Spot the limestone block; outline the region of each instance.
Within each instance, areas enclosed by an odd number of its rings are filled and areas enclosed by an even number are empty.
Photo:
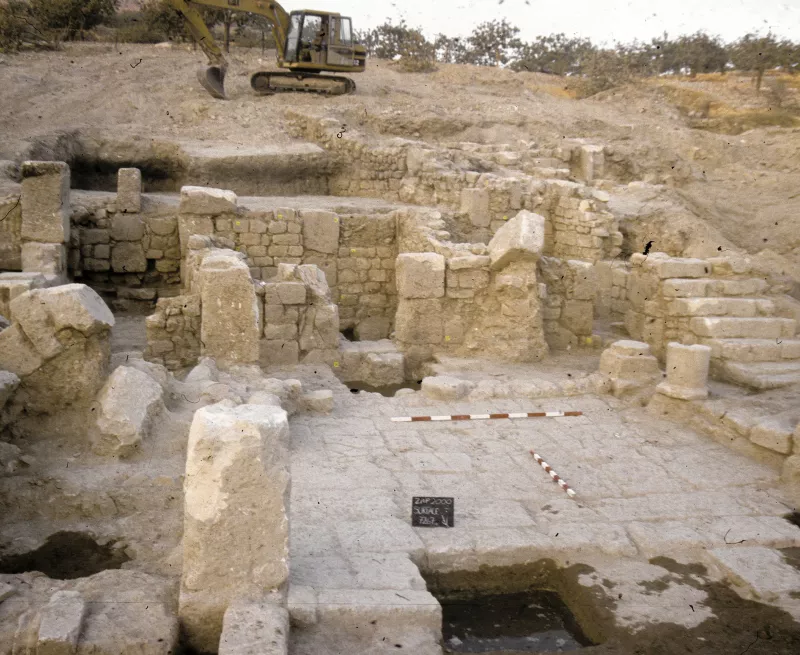
[[[566,300],[563,304],[560,322],[572,332],[577,335],[592,335],[594,312],[594,302],[590,300]]]
[[[594,300],[597,293],[598,282],[595,271],[596,267],[590,263],[576,260],[569,260],[567,263],[573,274],[573,284],[571,292],[571,296],[573,300]]]
[[[488,244],[488,249],[492,270],[501,270],[513,262],[520,261],[538,261],[544,246],[545,222],[544,217],[526,210],[522,210],[499,229]]]
[[[259,338],[260,334],[258,300],[248,267],[232,253],[204,258],[199,273],[201,280],[201,304],[202,308],[201,337],[204,355],[215,358],[219,362],[227,365],[257,362],[259,358]]]
[[[310,302],[313,304],[330,304],[332,298],[327,276],[321,268],[312,264],[304,264],[296,267],[296,273],[307,288],[310,296]]]
[[[114,272],[119,273],[135,273],[147,271],[147,262],[144,251],[141,243],[127,242],[123,242],[115,244],[111,251],[111,265]]]
[[[423,377],[421,388],[423,394],[433,399],[447,401],[460,399],[468,395],[475,387],[475,383],[448,376]]]
[[[443,339],[443,315],[441,302],[436,300],[410,300],[400,299],[395,318],[395,329],[396,339],[401,342],[420,345],[441,343]]]
[[[10,309],[15,321],[43,358],[48,359],[60,353],[67,345],[54,336],[60,331],[67,328],[76,330],[86,337],[94,335],[106,335],[114,324],[113,315],[105,303],[94,290],[84,284],[70,284],[49,288],[32,290],[19,295],[11,302]]]
[[[289,612],[284,608],[270,602],[250,602],[239,600],[230,605],[224,614],[222,632],[219,644],[218,655],[287,655],[289,634]]]
[[[707,380],[710,360],[711,348],[703,345],[683,345],[671,341],[667,346],[666,369],[667,379],[656,387],[658,392],[671,397],[686,400],[708,398]]]
[[[44,360],[24,333],[19,325],[14,325],[0,332],[0,369],[10,372],[22,378],[32,373],[42,365]]]
[[[479,255],[468,255],[450,258],[447,262],[449,269],[455,271],[467,269],[478,269],[490,266],[490,257]]]
[[[752,427],[749,436],[751,442],[768,449],[786,455],[791,454],[792,450],[792,434],[795,428],[795,422],[784,416],[771,416],[761,419],[758,423]]]
[[[264,339],[259,342],[259,362],[261,366],[276,366],[297,364],[299,361],[299,346],[297,340],[268,340]]]
[[[711,265],[703,259],[691,258],[676,258],[670,257],[662,253],[651,253],[642,264],[642,268],[647,271],[653,271],[659,279],[678,278],[701,278],[711,273]]]
[[[43,274],[36,272],[8,272],[6,273],[0,273],[0,314],[8,319],[13,319],[10,309],[10,302],[19,295],[34,288],[41,288],[47,285]]]
[[[781,480],[790,484],[796,484],[800,483],[800,454],[794,454],[784,460],[781,472]],[[798,452],[798,445],[795,445],[795,452]],[[795,436],[795,444],[798,444],[797,438]]]
[[[242,405],[230,408],[212,404],[196,412],[190,429],[185,478],[183,557],[179,615],[185,627],[190,646],[204,652],[215,652],[219,643],[225,608],[237,597],[284,589],[288,579],[288,509],[290,486],[289,472],[289,434],[287,413],[281,408],[263,405]]]
[[[465,188],[461,190],[461,198],[460,211],[468,215],[472,224],[477,227],[488,227],[491,221],[491,216],[489,210],[489,190],[486,188]]]
[[[21,197],[22,219],[21,238],[25,241],[60,244],[69,243],[70,231],[70,170],[65,162],[25,161],[22,166],[22,192]]]
[[[332,304],[309,307],[301,320],[300,326],[299,345],[301,351],[309,351],[317,349],[334,349],[338,347],[339,339],[339,314],[337,305]]]
[[[24,272],[40,273],[46,275],[58,275],[63,273],[67,270],[66,257],[66,247],[62,244],[27,241],[21,245],[21,256],[22,268]]]
[[[182,186],[179,212],[180,214],[217,215],[227,213],[236,214],[238,209],[238,202],[237,195],[232,191],[207,187],[189,186]]]
[[[396,281],[398,293],[401,298],[439,298],[445,295],[445,260],[443,256],[435,253],[404,253],[399,255],[396,260]]]
[[[78,641],[86,612],[86,604],[78,591],[57,591],[51,597],[49,601],[42,610],[38,634],[37,655],[71,655],[77,652]]]
[[[178,222],[179,239],[181,246],[181,253],[185,254],[188,246],[191,249],[201,249],[205,247],[211,247],[211,243],[200,242],[195,244],[197,248],[191,248],[190,240],[196,237],[207,237],[214,234],[214,228],[213,219],[207,216],[189,214],[187,215],[179,215]]]
[[[302,223],[303,245],[305,249],[328,254],[337,254],[339,245],[340,223],[338,216],[334,212],[302,210],[298,213]]]
[[[358,341],[376,341],[387,338],[391,331],[391,322],[389,318],[382,316],[375,316],[366,318],[358,322],[354,328],[354,335]]]
[[[302,305],[306,303],[306,298],[307,294],[305,285],[301,282],[280,282],[275,284],[275,289],[282,304],[289,305]]]
[[[20,380],[18,376],[10,371],[0,370],[0,410],[2,410],[5,405],[19,386]]]
[[[164,410],[161,385],[146,374],[132,367],[119,366],[108,378],[98,397],[99,407],[97,426],[102,436],[93,449],[98,453],[125,457],[134,453],[148,433],[154,418]]]
[[[116,202],[117,210],[121,212],[132,213],[138,213],[141,209],[142,178],[140,169],[136,168],[119,168],[117,176],[117,198]]]
[[[332,391],[328,390],[319,390],[304,394],[300,401],[307,411],[326,413],[331,413],[334,404]]]
[[[789,564],[778,550],[762,547],[739,546],[735,548],[721,548],[709,550],[708,554],[713,562],[724,571],[736,585],[748,587],[757,597],[766,601],[776,600],[782,595],[787,595],[800,589],[800,572]]]
[[[144,237],[145,231],[145,225],[142,217],[136,214],[117,214],[112,218],[111,225],[111,237],[116,241],[139,241]]]

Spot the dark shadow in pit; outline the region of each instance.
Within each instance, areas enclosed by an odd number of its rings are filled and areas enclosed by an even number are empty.
[[[416,391],[421,388],[421,381],[409,381],[398,384],[375,387],[361,382],[347,382],[345,383],[353,394],[359,391],[363,391],[380,394],[387,397],[392,397],[399,389],[412,389]]]
[[[34,551],[0,558],[0,574],[18,574],[33,571],[39,571],[53,579],[65,580],[86,577],[108,569],[118,569],[130,559],[121,548],[115,547],[115,541],[101,546],[89,533],[62,531],[49,536],[44,545]]]
[[[69,162],[70,166],[71,188],[77,189],[113,192],[117,192],[117,175],[120,168],[134,167],[140,169],[142,176],[143,192],[178,192],[186,175],[186,171],[177,164],[169,161],[161,162],[155,160],[122,162],[97,159],[81,156],[76,156]]]

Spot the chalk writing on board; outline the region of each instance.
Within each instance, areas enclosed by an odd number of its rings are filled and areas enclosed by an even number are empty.
[[[412,497],[412,527],[454,527],[454,499],[447,497]]]

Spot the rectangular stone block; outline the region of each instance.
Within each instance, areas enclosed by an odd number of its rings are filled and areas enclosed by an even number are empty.
[[[702,317],[690,318],[689,326],[692,332],[701,337],[726,338],[735,338],[744,337],[760,339],[777,339],[784,336],[784,330],[794,329],[795,321],[791,319],[771,318]]]
[[[22,166],[22,192],[21,197],[22,219],[21,235],[23,240],[45,243],[68,243],[70,234],[70,170],[65,162],[25,161]]]
[[[663,279],[674,278],[703,278],[711,273],[711,265],[704,260],[693,258],[651,257],[644,261],[642,265],[645,270],[653,270],[659,278]]]
[[[426,298],[439,298],[445,295],[445,260],[443,256],[435,253],[405,253],[398,256],[396,262],[396,282],[398,293],[401,298],[421,299]]]
[[[285,608],[266,602],[259,603],[242,601],[236,601],[225,611],[218,653],[222,655],[284,655],[288,654],[289,622],[289,613]]]
[[[144,222],[140,216],[135,214],[126,215],[124,214],[118,214],[113,217],[111,224],[111,237],[116,241],[140,241],[144,236]]]
[[[111,250],[111,267],[115,273],[138,273],[147,271],[147,262],[143,248],[141,243],[133,242],[119,242]]]
[[[335,213],[324,211],[313,211],[303,210],[298,213],[302,223],[303,244],[306,249],[321,253],[334,254],[338,252],[340,232],[340,219]]]
[[[129,213],[138,213],[141,209],[142,178],[140,169],[136,168],[119,168],[117,176],[117,198],[116,205],[118,211]]]
[[[491,216],[489,210],[489,190],[485,188],[464,188],[461,192],[461,200],[460,211],[468,215],[472,224],[477,227],[488,227],[491,220]]]
[[[22,244],[21,252],[22,268],[24,272],[36,272],[48,275],[58,275],[66,272],[66,249],[63,244],[53,243],[42,243],[29,241]]]
[[[259,344],[260,354],[258,363],[262,366],[277,366],[297,364],[299,361],[299,346],[297,340],[270,340],[262,339]]]
[[[213,256],[207,256],[200,267],[202,319],[201,337],[203,344],[203,353],[226,363],[255,363],[259,357],[259,303],[248,267],[232,253]]]
[[[181,188],[181,196],[179,212],[185,214],[207,215],[208,216],[229,213],[233,214],[237,213],[238,201],[236,194],[232,191],[207,187],[185,186]]]
[[[473,269],[488,268],[490,263],[490,257],[487,256],[471,255],[459,256],[447,260],[448,268],[453,271]]]

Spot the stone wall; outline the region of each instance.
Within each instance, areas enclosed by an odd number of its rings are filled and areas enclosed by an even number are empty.
[[[21,271],[22,267],[21,253],[22,241],[21,231],[22,227],[22,215],[20,197],[20,193],[12,193],[0,198],[0,271]]]
[[[520,212],[497,233],[491,242],[476,253],[451,249],[432,239],[428,245],[433,252],[401,253],[397,259],[396,271],[399,300],[396,318],[395,340],[405,356],[409,375],[419,370],[419,365],[437,352],[466,356],[494,357],[507,361],[536,361],[549,351],[543,333],[536,265],[544,241],[544,218],[528,212]],[[414,241],[407,233],[405,239]]]
[[[594,267],[596,282],[595,313],[597,317],[621,322],[629,308],[628,293],[630,274],[630,266],[627,261],[613,260],[607,260],[596,263]]]
[[[544,287],[541,291],[543,324],[546,338],[551,348],[562,349],[571,346],[588,344],[592,335],[595,310],[595,299],[597,283],[594,266],[587,262],[575,260],[564,260],[552,257],[542,257],[539,263],[539,277]]]
[[[340,164],[340,174],[331,178],[330,194],[385,198],[425,206],[441,206],[454,211],[461,231],[468,240],[486,242],[519,209],[535,210],[547,219],[545,254],[594,262],[615,257],[623,241],[614,217],[607,210],[608,194],[583,183],[554,179],[538,179],[523,173],[483,172],[464,170],[457,165],[457,159],[445,150],[435,150],[419,142],[400,139],[387,140],[385,147],[368,147],[358,132],[348,131],[342,134],[338,121],[311,117],[289,110],[289,126],[294,135],[317,142],[329,151]],[[603,148],[595,145],[578,145],[559,154],[570,161],[576,177],[588,183],[594,181],[603,170]]]
[[[144,355],[144,359],[162,364],[171,371],[195,364],[201,355],[200,332],[200,295],[181,295],[175,297],[158,299],[154,313],[146,318],[146,331],[147,345]]]

